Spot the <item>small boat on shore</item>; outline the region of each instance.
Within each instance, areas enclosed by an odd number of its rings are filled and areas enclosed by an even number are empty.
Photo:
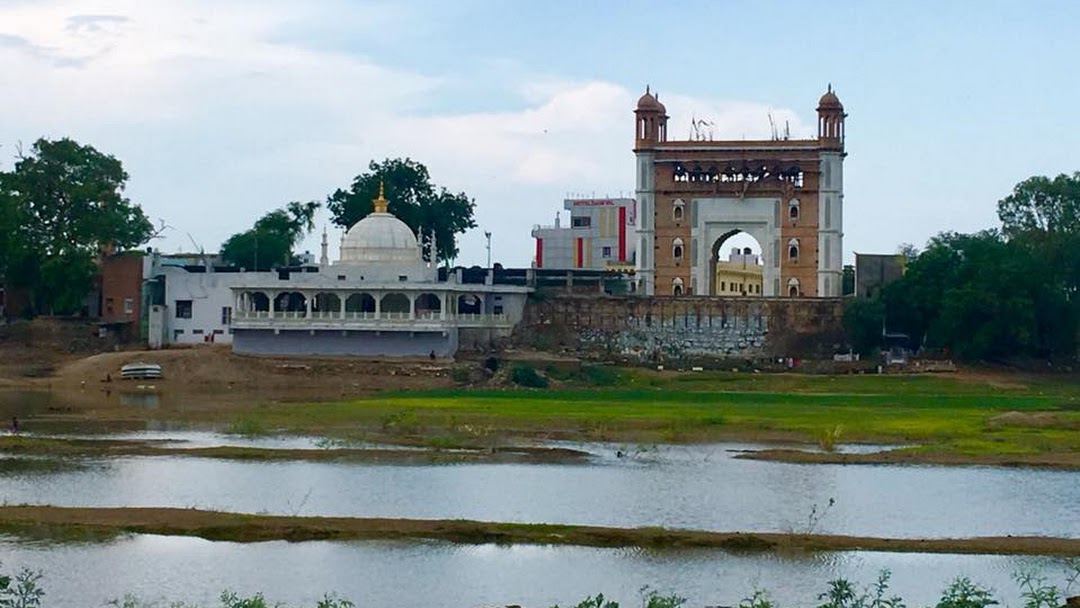
[[[160,364],[137,362],[123,365],[120,370],[121,379],[159,379],[163,377]]]

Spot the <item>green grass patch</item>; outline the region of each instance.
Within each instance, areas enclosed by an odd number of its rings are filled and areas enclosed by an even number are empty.
[[[658,374],[646,371],[596,367],[600,371],[548,372],[562,387],[536,391],[524,388],[471,390],[459,389],[383,393],[369,398],[298,406],[279,404],[258,408],[257,418],[264,427],[332,434],[366,428],[380,429],[392,436],[417,435],[434,437],[437,443],[449,441],[462,428],[484,428],[501,435],[551,435],[574,438],[680,442],[781,436],[811,443],[865,442],[912,443],[963,453],[1018,454],[1080,451],[1080,392],[1076,383],[1053,379],[995,385],[943,376],[818,376],[710,372]],[[1054,413],[1052,422],[1036,426],[997,417],[1007,412],[1030,414]],[[614,384],[602,386],[572,385],[572,380]]]

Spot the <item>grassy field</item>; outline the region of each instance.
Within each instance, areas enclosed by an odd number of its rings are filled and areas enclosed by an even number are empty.
[[[241,414],[233,423],[238,429],[298,431],[337,434],[374,431],[386,438],[447,443],[492,440],[503,437],[534,436],[625,441],[691,442],[720,439],[781,440],[815,443],[827,448],[838,442],[871,442],[919,444],[921,450],[977,455],[1002,454],[1080,453],[1080,382],[1066,378],[987,378],[968,376],[822,376],[702,372],[688,373],[613,370],[605,372],[604,386],[585,386],[569,381],[557,388],[482,390],[463,389],[382,393],[372,397],[325,403],[263,405]]]

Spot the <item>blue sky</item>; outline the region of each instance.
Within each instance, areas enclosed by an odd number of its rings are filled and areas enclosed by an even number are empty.
[[[493,231],[493,258],[513,266],[530,263],[532,225],[550,223],[567,192],[617,195],[633,189],[632,114],[634,100],[649,83],[670,108],[672,137],[687,137],[691,115],[713,119],[719,137],[759,137],[768,134],[768,113],[791,123],[794,134],[810,134],[817,98],[831,81],[849,112],[844,252],[886,252],[945,230],[971,231],[996,225],[995,202],[1026,176],[1080,171],[1080,130],[1077,126],[1080,4],[1073,2],[515,2],[384,2],[186,1],[0,0],[0,164],[9,168],[17,143],[67,135],[121,158],[131,175],[128,195],[173,228],[154,244],[166,251],[190,250],[192,239],[210,251],[263,213],[294,199],[322,199],[376,159],[408,155],[428,165],[435,182],[476,197],[479,228],[461,239],[461,263],[483,263],[483,230]]]

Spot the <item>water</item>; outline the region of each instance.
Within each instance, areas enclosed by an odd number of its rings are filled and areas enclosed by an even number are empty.
[[[913,606],[933,605],[946,584],[958,575],[971,575],[978,583],[995,588],[997,597],[1018,606],[1012,573],[1033,568],[1049,575],[1055,584],[1063,584],[1063,563],[1049,558],[874,553],[870,552],[783,556],[768,554],[737,556],[717,551],[662,551],[536,546],[460,546],[437,542],[395,542],[387,541],[236,544],[180,537],[133,536],[111,542],[71,545],[20,543],[0,539],[0,557],[7,573],[25,566],[45,572],[46,605],[61,608],[90,608],[130,593],[149,600],[181,600],[215,606],[218,593],[227,588],[246,596],[262,590],[268,599],[311,605],[325,592],[334,591],[362,606],[468,607],[517,603],[530,608],[575,604],[586,596],[602,592],[626,606],[640,605],[638,590],[645,583],[663,593],[676,592],[690,600],[688,606],[734,605],[759,585],[783,606],[813,606],[828,580],[841,576],[869,585],[883,567],[893,571],[892,588]]]
[[[597,455],[587,464],[510,464],[406,465],[346,462],[247,462],[185,457],[128,457],[90,461],[91,466],[42,474],[13,474],[0,477],[0,500],[10,504],[26,503],[68,506],[156,506],[283,514],[423,518],[460,518],[491,521],[564,523],[621,526],[658,526],[727,531],[802,531],[889,537],[956,537],[1012,534],[1080,538],[1080,476],[1077,472],[979,467],[803,465],[734,459],[731,451],[753,445],[661,446],[623,458],[615,457],[618,446],[587,444],[578,446]],[[213,444],[212,438],[201,437],[198,443]]]

